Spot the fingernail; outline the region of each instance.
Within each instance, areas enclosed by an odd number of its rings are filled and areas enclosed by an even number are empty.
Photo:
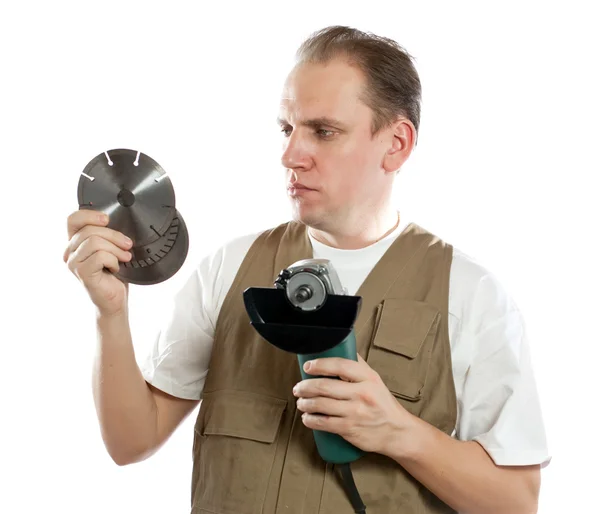
[[[108,221],[108,215],[107,215],[104,213],[98,215],[98,220],[103,223],[109,222]]]
[[[129,237],[125,236],[125,242],[127,245],[132,244],[132,240]]]
[[[310,367],[311,367],[312,361],[307,361],[304,365],[304,369],[305,371],[309,371]]]

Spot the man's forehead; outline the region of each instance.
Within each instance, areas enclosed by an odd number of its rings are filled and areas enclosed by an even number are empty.
[[[326,99],[321,99],[315,98],[308,100],[300,101],[295,97],[282,97],[279,106],[279,119],[297,123],[301,123],[313,120],[334,120],[340,124],[345,124],[350,122],[357,116],[359,108],[366,107],[359,102],[355,101],[348,102],[338,98]]]
[[[282,102],[299,102],[303,103],[323,101],[331,102],[340,99],[347,101],[354,101],[360,96],[365,84],[362,73],[355,68],[339,62],[333,62],[326,64],[305,64],[298,66],[292,70],[285,81],[281,95]]]
[[[359,71],[340,61],[321,64],[305,63],[297,66],[290,72],[283,86],[281,93],[279,105],[279,118],[295,123],[301,123],[311,120],[322,120],[326,119],[337,120],[344,123],[352,123],[353,118],[361,117],[360,112],[365,106],[361,100],[364,83],[362,75]]]
[[[333,106],[324,104],[300,105],[293,101],[281,99],[278,118],[280,121],[286,121],[301,124],[308,121],[317,119],[326,120],[337,120],[342,122],[349,117],[349,113],[343,109],[337,109]]]

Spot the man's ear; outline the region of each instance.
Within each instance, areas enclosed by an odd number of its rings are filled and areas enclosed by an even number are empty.
[[[394,173],[398,171],[411,154],[416,140],[416,130],[411,121],[401,116],[390,128],[390,144],[384,156],[382,166],[388,173]]]

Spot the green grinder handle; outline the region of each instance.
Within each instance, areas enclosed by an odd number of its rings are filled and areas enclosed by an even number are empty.
[[[313,430],[314,439],[319,453],[326,462],[337,464],[349,463],[354,461],[364,455],[364,452],[351,444],[338,434],[317,430]],[[357,361],[356,341],[354,331],[352,331],[343,341],[336,346],[324,352],[308,354],[297,354],[301,374],[303,379],[320,378],[333,378],[331,377],[323,377],[307,374],[303,368],[305,362],[318,358],[335,357],[339,357]]]

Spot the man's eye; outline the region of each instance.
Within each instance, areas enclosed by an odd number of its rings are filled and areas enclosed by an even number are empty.
[[[286,137],[290,135],[292,130],[292,128],[290,127],[283,127],[282,126],[281,131]]]
[[[316,131],[320,138],[329,138],[333,136],[334,135],[334,131],[324,129],[320,129]]]

